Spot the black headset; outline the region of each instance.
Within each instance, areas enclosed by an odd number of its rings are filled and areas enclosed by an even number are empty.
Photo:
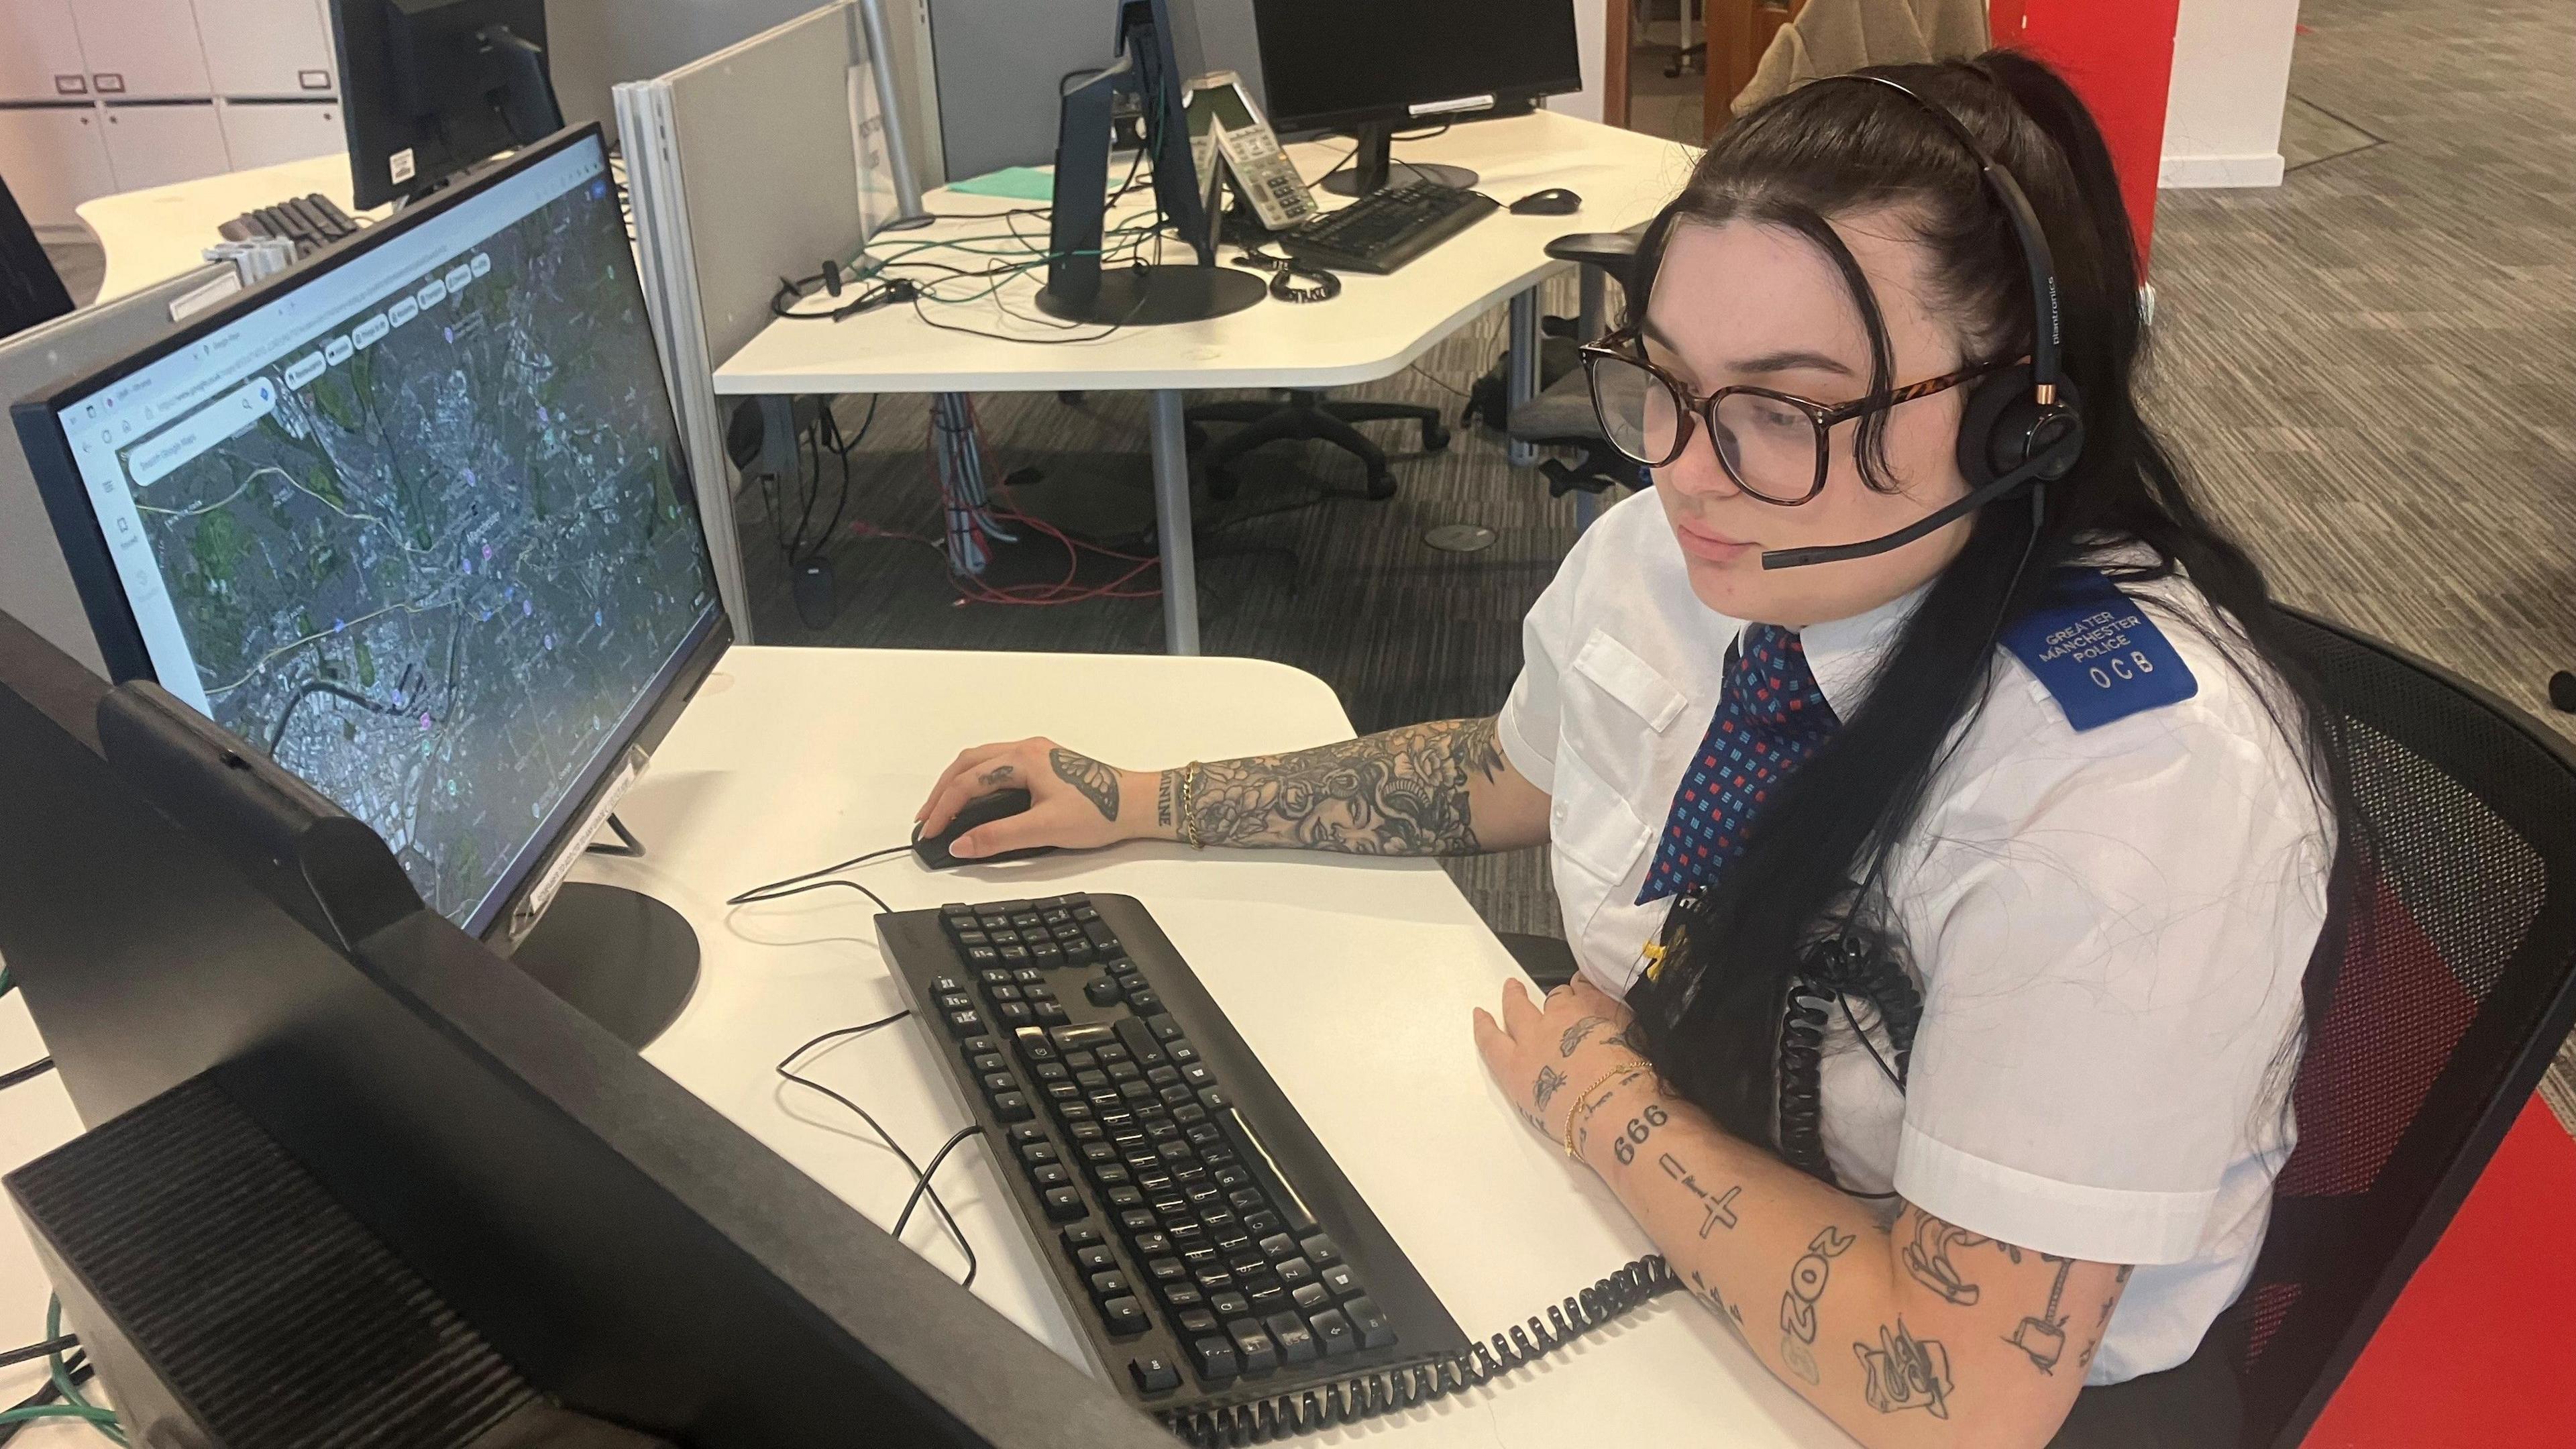
[[[1853,82],[1879,86],[1901,95],[1928,114],[1977,162],[1980,177],[2015,233],[2027,268],[2033,308],[2034,332],[2030,363],[2000,370],[1975,384],[1969,392],[1957,444],[1958,463],[1971,491],[1962,499],[1896,532],[1857,544],[1765,551],[1761,562],[1766,570],[1872,556],[1898,548],[2025,488],[2065,479],[2079,461],[2085,441],[2080,397],[2060,368],[2061,320],[2059,292],[2048,240],[2023,190],[1952,112],[1898,81],[1880,74],[1856,73],[1822,78],[1813,83]]]

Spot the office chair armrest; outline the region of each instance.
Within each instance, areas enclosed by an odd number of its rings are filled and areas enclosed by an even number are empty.
[[[1624,284],[1639,243],[1638,236],[1627,232],[1570,234],[1554,239],[1545,246],[1545,253],[1551,258],[1601,268]]]

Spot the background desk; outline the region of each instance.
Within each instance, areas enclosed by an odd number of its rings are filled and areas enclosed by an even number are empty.
[[[1039,347],[1028,343],[1068,335],[983,304],[924,308],[935,320],[1006,334],[987,338],[940,330],[901,306],[838,323],[775,321],[715,371],[718,395],[1095,390],[1149,391],[1168,648],[1194,654],[1198,646],[1182,392],[1218,388],[1326,388],[1374,380],[1402,369],[1462,324],[1567,268],[1543,255],[1547,242],[1573,232],[1622,230],[1650,219],[1685,183],[1694,154],[1680,144],[1543,111],[1523,117],[1465,124],[1435,138],[1398,144],[1399,160],[1464,165],[1480,173],[1479,189],[1505,203],[1559,185],[1580,193],[1585,205],[1573,216],[1492,215],[1391,276],[1346,273],[1339,297],[1313,306],[1263,302],[1231,316],[1191,324],[1122,328],[1097,340]],[[940,189],[925,199],[932,213],[961,218],[918,231],[881,234],[873,251],[887,256],[922,240],[996,235],[1012,202]],[[1287,148],[1303,175],[1317,178],[1350,152],[1348,143],[1315,141]],[[1042,270],[1003,286],[997,300],[1032,315]],[[1535,296],[1515,307],[1515,349],[1536,344]],[[913,255],[974,268],[995,258],[942,250]],[[1115,208],[1109,224],[1144,216],[1148,197]],[[1032,248],[1043,249],[1043,229],[1024,221]],[[1165,257],[1187,257],[1186,250],[1166,239]]]
[[[220,242],[220,225],[258,207],[319,192],[354,216],[355,210],[347,155],[333,154],[97,198],[76,207],[76,215],[98,241],[106,260],[99,301],[106,301],[204,265],[203,250]]]

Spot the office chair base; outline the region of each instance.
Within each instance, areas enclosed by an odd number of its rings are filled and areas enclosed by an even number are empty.
[[[1292,391],[1285,402],[1254,400],[1203,404],[1187,409],[1194,442],[1204,437],[1204,423],[1216,422],[1243,423],[1242,429],[1204,449],[1203,463],[1211,497],[1224,501],[1235,496],[1239,487],[1230,466],[1246,452],[1278,440],[1321,440],[1358,457],[1367,472],[1366,496],[1374,501],[1392,497],[1396,487],[1383,450],[1353,425],[1366,422],[1407,421],[1418,424],[1425,451],[1445,450],[1451,437],[1438,408],[1409,404],[1359,401],[1327,401],[1318,392]]]
[[[1042,289],[1037,296],[1038,308],[1052,317],[1080,323],[1119,326],[1154,326],[1206,320],[1245,310],[1266,298],[1268,283],[1262,275],[1242,270],[1175,264],[1103,268],[1096,293],[1088,299],[1072,299]]]
[[[2558,671],[2549,681],[2548,692],[2551,703],[2558,711],[2576,713],[2576,672]]]
[[[564,884],[533,930],[511,955],[514,964],[624,1044],[640,1051],[670,1026],[690,998],[699,977],[700,949],[694,929],[675,909],[642,892],[598,883],[574,882]]]

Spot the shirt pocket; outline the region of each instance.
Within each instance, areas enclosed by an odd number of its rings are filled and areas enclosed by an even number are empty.
[[[1562,863],[1587,877],[1581,891],[1563,891],[1570,907],[1569,923],[1578,928],[1619,889],[1654,836],[1641,811],[1651,809],[1660,821],[1663,802],[1648,797],[1668,793],[1670,786],[1653,778],[1663,736],[1687,708],[1687,696],[1656,669],[1605,631],[1595,631],[1576,653],[1567,672],[1562,740],[1550,830]]]

